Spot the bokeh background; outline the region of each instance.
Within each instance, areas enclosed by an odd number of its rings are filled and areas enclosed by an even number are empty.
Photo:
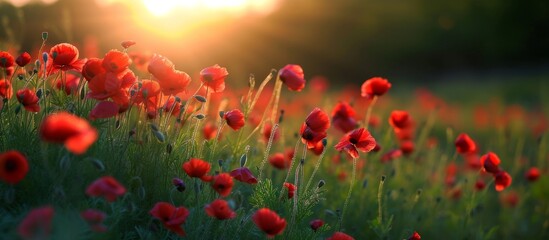
[[[46,30],[50,35],[48,43],[70,42],[80,47],[83,57],[100,56],[109,49],[118,48],[122,40],[135,40],[138,44],[130,50],[163,54],[174,61],[178,69],[192,73],[198,72],[201,68],[217,63],[230,69],[232,78],[240,79],[246,84],[248,74],[266,75],[272,67],[277,69],[289,63],[295,63],[303,66],[307,78],[317,75],[326,76],[333,84],[353,82],[360,83],[373,76],[384,76],[395,82],[447,83],[457,81],[461,86],[482,81],[528,83],[534,88],[549,75],[549,1],[540,0],[524,1],[470,0],[448,1],[413,0],[222,0],[4,0],[0,4],[0,14],[3,26],[0,30],[0,47],[24,51],[37,50],[41,42],[40,33]]]

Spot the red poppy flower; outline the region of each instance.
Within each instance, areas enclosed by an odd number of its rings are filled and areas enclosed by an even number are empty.
[[[251,217],[256,226],[261,230],[266,233],[269,238],[271,238],[277,235],[282,233],[286,226],[286,220],[282,218],[275,212],[267,208],[261,208],[255,212],[255,214]]]
[[[130,69],[120,73],[113,73],[109,72],[105,73],[101,73],[94,76],[92,80],[88,82],[88,86],[90,90],[87,95],[87,97],[99,100],[105,100],[110,98],[116,103],[120,106],[125,106],[129,104],[129,90],[131,86],[133,86],[137,79],[134,73]]]
[[[157,110],[160,92],[160,87],[158,82],[150,80],[142,80],[141,83],[142,84],[134,98],[135,103],[139,104],[143,104],[149,119],[155,119],[157,115]]]
[[[0,154],[0,179],[10,184],[16,184],[24,179],[29,169],[28,163],[26,158],[19,152],[14,150],[11,150]]]
[[[225,173],[221,173],[213,177],[212,184],[213,189],[223,197],[224,197],[228,196],[231,192],[234,184],[233,179],[230,174]]]
[[[300,130],[300,133],[302,138],[302,142],[307,144],[307,148],[313,148],[315,144],[323,139],[327,136],[326,132],[330,125],[329,119],[328,115],[318,108],[315,108],[307,117]]]
[[[55,82],[55,88],[59,90],[63,90],[67,96],[72,94],[76,95],[78,93],[78,89],[80,81],[80,77],[77,76],[73,74],[68,73],[67,75],[66,73],[66,78],[63,78]]]
[[[226,69],[226,68],[218,66],[217,64],[212,66],[208,67],[205,68],[200,71],[200,79],[203,84],[214,92],[222,92],[225,88],[225,79],[228,75],[229,74]]]
[[[267,123],[264,124],[262,133],[263,139],[266,142],[268,142],[270,138],[272,129],[272,124],[267,122]],[[275,131],[273,138],[273,142],[276,142],[280,137],[280,132],[278,127]]]
[[[401,149],[394,149],[382,155],[381,159],[381,162],[385,163],[398,158],[402,156],[402,152]]]
[[[473,153],[471,154],[467,154],[464,156],[467,164],[467,167],[474,170],[478,170],[482,168],[481,161],[480,163],[480,158],[477,153]]]
[[[391,83],[388,82],[388,80],[380,77],[375,77],[370,79],[369,79],[364,82],[361,87],[361,96],[366,98],[371,99],[375,96],[381,96],[385,94],[391,87]]]
[[[412,141],[408,140],[407,140],[400,143],[400,149],[404,155],[408,156],[409,155],[414,151],[414,143]]]
[[[352,158],[358,158],[359,156],[358,150],[365,152],[370,152],[376,145],[376,141],[367,130],[363,128],[360,128],[348,133],[341,139],[339,143],[335,145],[336,150],[341,151],[345,150]]]
[[[414,232],[412,235],[412,236],[409,237],[408,240],[421,240],[421,236],[415,231]]]
[[[475,188],[478,192],[479,191],[483,190],[486,186],[485,182],[481,179],[478,179],[475,183]]]
[[[286,182],[282,185],[288,189],[288,199],[290,199],[294,197],[296,189],[297,189],[297,186],[291,183]]]
[[[456,164],[452,162],[446,168],[445,183],[448,187],[452,187],[455,184],[456,180],[456,175],[458,171],[458,168]]]
[[[455,142],[456,149],[458,153],[466,154],[467,153],[474,153],[476,150],[476,145],[474,141],[466,134],[465,133],[461,133],[457,138]]]
[[[27,65],[31,61],[31,57],[29,53],[27,52],[25,52],[20,55],[19,55],[15,61],[16,62],[18,66],[23,67]]]
[[[301,66],[299,65],[292,64],[288,64],[279,71],[279,77],[280,79],[288,88],[289,89],[293,91],[301,91],[305,86],[305,82],[303,70]]]
[[[217,135],[217,133],[218,127],[210,122],[208,122],[204,124],[203,129],[203,134],[205,139],[207,140],[214,139]],[[221,132],[219,138],[221,138],[221,134],[222,136]]]
[[[23,239],[48,239],[51,232],[51,223],[53,219],[54,213],[54,208],[50,206],[46,206],[44,207],[36,208],[30,211],[25,217],[19,225],[17,229],[19,236]]]
[[[49,56],[53,59],[47,61],[52,61],[52,68],[55,70],[60,70],[64,71],[72,69],[76,71],[81,72],[86,60],[82,59],[78,60],[79,55],[79,51],[75,46],[68,43],[63,43],[53,46],[50,50]]]
[[[129,56],[124,52],[119,51],[115,49],[113,49],[106,53],[106,54],[102,62],[102,65],[105,70],[111,72],[115,73],[119,73],[124,71],[128,69],[129,65],[131,64],[131,60]]]
[[[91,81],[96,75],[101,74],[106,72],[106,71],[103,67],[103,59],[94,58],[90,58],[84,65],[82,70],[82,74],[84,78],[88,81]]]
[[[110,118],[116,116],[119,112],[120,108],[116,103],[109,101],[102,101],[98,103],[97,103],[88,116],[90,120],[101,119]]]
[[[14,60],[13,56],[9,53],[4,51],[0,51],[0,67],[4,68],[8,68],[13,66],[14,64]]]
[[[251,171],[246,167],[240,167],[242,168],[238,168],[230,172],[230,176],[241,182],[247,183],[250,184],[255,184],[259,181],[253,175]]]
[[[13,89],[10,82],[8,80],[4,79],[0,79],[0,97],[9,99],[12,97],[13,93]]]
[[[538,180],[540,176],[540,172],[538,168],[534,167],[531,167],[526,173],[526,179],[531,182],[537,181]]]
[[[494,175],[495,179],[495,187],[496,191],[502,191],[509,186],[512,182],[512,178],[507,172],[503,171],[500,171]]]
[[[163,106],[163,110],[166,114],[170,114],[177,117],[181,111],[181,104],[179,100],[176,101],[176,98],[172,96],[167,99]]]
[[[339,102],[334,108],[332,112],[332,122],[334,127],[344,133],[346,133],[356,128],[357,127],[357,123],[354,117],[355,117],[356,114],[353,108],[346,102]]]
[[[126,49],[136,44],[136,42],[131,40],[129,40],[121,42],[121,46]]]
[[[221,199],[217,199],[205,206],[205,210],[207,214],[208,215],[215,218],[220,220],[231,219],[235,217],[236,217],[236,213],[230,209],[229,205],[228,204],[225,200]]]
[[[185,236],[185,232],[181,226],[186,220],[190,212],[184,207],[176,207],[169,203],[165,202],[158,202],[149,212],[152,216],[160,220],[167,229],[174,232],[180,236]]]
[[[44,119],[40,128],[40,136],[43,141],[57,143],[64,143],[65,147],[71,152],[75,154],[82,154],[95,142],[98,136],[96,129],[91,126],[87,121],[74,115],[64,112],[57,112],[59,113],[50,114]]]
[[[115,201],[117,197],[124,195],[126,191],[125,187],[120,184],[116,179],[110,176],[105,176],[99,178],[89,185],[86,190],[86,194],[91,197],[103,197],[109,202]]]
[[[484,170],[493,174],[495,174],[499,172],[500,171],[499,166],[499,165],[501,161],[498,156],[494,153],[493,152],[489,152],[481,157],[480,160],[481,164],[484,168]]]
[[[412,125],[411,118],[407,111],[395,110],[393,112],[392,110],[389,120],[389,122],[392,127],[396,129],[403,129],[407,128]]]
[[[520,199],[518,193],[514,191],[512,191],[506,194],[501,197],[501,202],[505,205],[509,207],[516,207],[518,204]]]
[[[287,159],[283,153],[275,153],[269,157],[269,163],[274,167],[281,170],[289,168],[291,162],[291,158]]]
[[[235,110],[231,110],[224,113],[223,117],[229,127],[236,131],[243,127],[245,124],[244,118],[244,114],[238,109],[233,109]]]
[[[327,240],[354,240],[354,238],[353,237],[342,232],[335,232],[332,236],[326,239]]]
[[[191,158],[189,161],[185,162],[182,166],[183,170],[191,177],[199,178],[204,181],[209,181],[213,178],[211,176],[207,176],[208,172],[209,172],[211,167],[210,163],[207,162],[197,158]]]
[[[30,112],[38,112],[40,111],[40,107],[38,103],[39,102],[39,98],[37,97],[35,92],[27,88],[17,91],[16,97],[17,95],[17,100],[21,103],[26,110]]]
[[[316,143],[313,147],[313,148],[308,149],[311,150],[315,155],[319,156],[324,150],[324,145],[322,141],[320,141]]]
[[[107,231],[107,227],[103,224],[103,222],[107,216],[105,213],[99,210],[93,209],[88,209],[81,212],[80,213],[81,218],[85,220],[94,232],[105,232]]]
[[[160,78],[157,77],[158,82],[159,82],[162,93],[166,95],[175,95],[184,92],[187,87],[192,80],[190,76],[186,73],[182,71],[177,70],[173,70],[168,72]]]
[[[158,79],[160,78],[164,78],[170,73],[174,71],[174,65],[170,60],[163,56],[158,54],[154,54],[150,60],[147,69],[154,77]]]
[[[316,220],[312,220],[309,224],[312,230],[315,231],[319,228],[323,226],[324,225],[324,221],[320,219],[314,219]]]

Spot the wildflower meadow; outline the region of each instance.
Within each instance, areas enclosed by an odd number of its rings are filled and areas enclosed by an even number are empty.
[[[465,95],[453,102],[421,86],[402,86],[383,76],[373,76],[352,87],[337,87],[335,82],[343,80],[315,77],[298,63],[290,63],[242,78],[232,77],[230,68],[220,65],[204,66],[198,74],[187,73],[163,55],[131,50],[139,41],[121,41],[119,47],[90,58],[83,58],[74,43],[49,42],[47,33],[35,34],[43,43],[38,51],[0,49],[0,239],[339,239],[547,239],[549,235],[549,179],[547,175],[549,157],[548,102],[544,96],[529,106],[509,105],[504,102],[477,102]],[[482,89],[470,89],[471,94],[483,94]]]

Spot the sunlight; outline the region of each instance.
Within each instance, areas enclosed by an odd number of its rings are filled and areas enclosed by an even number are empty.
[[[193,11],[198,10],[203,11],[214,10],[218,10],[230,13],[251,12],[267,12],[273,9],[275,0],[143,0],[143,3],[146,9],[152,14],[156,16],[164,16],[175,11],[184,10]]]
[[[188,34],[198,27],[202,27],[218,23],[227,23],[240,17],[247,17],[253,15],[265,15],[271,13],[276,7],[281,0],[142,0],[140,4],[128,4],[134,11],[133,16],[136,22],[141,28],[158,36],[170,38],[179,38]]]

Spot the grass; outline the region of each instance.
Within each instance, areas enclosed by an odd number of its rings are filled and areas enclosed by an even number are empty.
[[[278,213],[289,224],[276,239],[324,239],[339,230],[358,239],[406,239],[416,230],[425,239],[546,239],[549,235],[549,180],[547,170],[549,135],[547,131],[531,133],[538,116],[547,116],[548,103],[540,92],[519,89],[521,93],[534,95],[520,114],[509,115],[510,104],[505,101],[510,93],[495,93],[503,99],[484,109],[489,119],[488,125],[475,124],[473,108],[487,105],[480,100],[493,85],[477,88],[437,87],[443,95],[455,100],[430,110],[412,90],[394,84],[388,95],[380,98],[371,115],[381,119],[379,126],[368,128],[381,147],[382,151],[359,154],[357,176],[347,210],[341,220],[341,210],[349,189],[352,172],[352,159],[332,148],[344,134],[332,128],[327,133],[325,152],[319,156],[304,150],[297,131],[313,107],[318,107],[329,114],[338,100],[352,101],[358,117],[364,116],[367,106],[356,87],[353,93],[343,89],[319,93],[308,86],[301,92],[290,92],[282,85],[280,101],[266,102],[277,90],[272,81],[281,81],[274,75],[264,82],[265,90],[260,92],[253,81],[252,89],[231,89],[235,79],[227,78],[227,89],[221,94],[205,95],[207,102],[194,101],[190,93],[198,90],[193,84],[181,98],[195,109],[182,124],[161,111],[156,119],[148,119],[138,104],[116,117],[88,121],[100,132],[97,141],[82,155],[73,154],[59,144],[46,143],[40,139],[39,128],[45,116],[61,110],[86,118],[97,101],[83,97],[89,90],[83,80],[77,95],[67,95],[45,84],[46,79],[25,74],[22,80],[12,79],[15,91],[27,84],[45,92],[44,87],[50,92],[40,99],[41,111],[37,113],[26,112],[14,98],[7,101],[0,113],[0,152],[15,149],[25,154],[31,169],[22,181],[15,185],[0,183],[1,202],[0,227],[3,239],[18,239],[17,226],[31,209],[51,204],[55,210],[50,239],[177,239],[177,235],[169,231],[148,213],[156,202],[168,202],[188,208],[190,213],[183,227],[189,239],[261,239],[267,237],[250,219],[257,209],[267,207]],[[235,219],[218,220],[205,215],[204,206],[220,196],[207,183],[190,177],[182,169],[182,164],[190,158],[201,158],[212,164],[211,176],[218,172],[228,172],[245,164],[260,181],[252,185],[236,181],[230,195],[224,198],[238,215]],[[464,157],[456,153],[454,141],[460,132],[466,132],[476,141],[482,155],[489,151],[497,153],[502,161],[501,166],[513,176],[512,185],[500,193],[496,191],[489,175],[481,175],[480,170],[466,170]],[[397,109],[408,110],[415,121],[414,152],[383,164],[381,158],[387,152],[400,146],[387,120],[391,111]],[[201,132],[205,122],[219,123],[218,110],[226,111],[233,108],[246,110],[246,125],[237,132],[224,126],[221,139],[205,140]],[[84,189],[100,176],[114,176],[128,191],[114,203],[87,196]],[[280,109],[285,109],[283,120],[279,122],[280,139],[263,139],[260,128],[256,128],[250,119],[263,114],[269,122]],[[104,222],[109,228],[105,233],[94,233],[78,213],[89,208],[99,209],[108,215]],[[270,155],[288,149],[295,149],[292,168],[286,171],[276,169],[266,161]],[[451,162],[461,166],[454,185],[445,185],[446,169]],[[528,182],[523,175],[532,166],[538,167],[543,174],[538,181]],[[287,199],[283,182],[295,183],[299,188],[293,199]],[[186,191],[180,192],[171,184],[174,177],[180,178],[186,183]],[[316,233],[309,226],[309,221],[319,218],[326,222]],[[474,184],[480,177],[486,180],[487,188],[477,191]],[[512,207],[506,199],[511,194],[518,195],[518,203]],[[241,96],[257,96],[257,106],[246,98],[241,102]],[[138,76],[149,77],[148,73],[135,71]],[[501,124],[495,124],[504,117],[510,120]],[[435,102],[441,99],[432,98],[426,102]],[[209,104],[209,111],[205,111],[204,104]],[[63,76],[51,75],[49,79]]]

